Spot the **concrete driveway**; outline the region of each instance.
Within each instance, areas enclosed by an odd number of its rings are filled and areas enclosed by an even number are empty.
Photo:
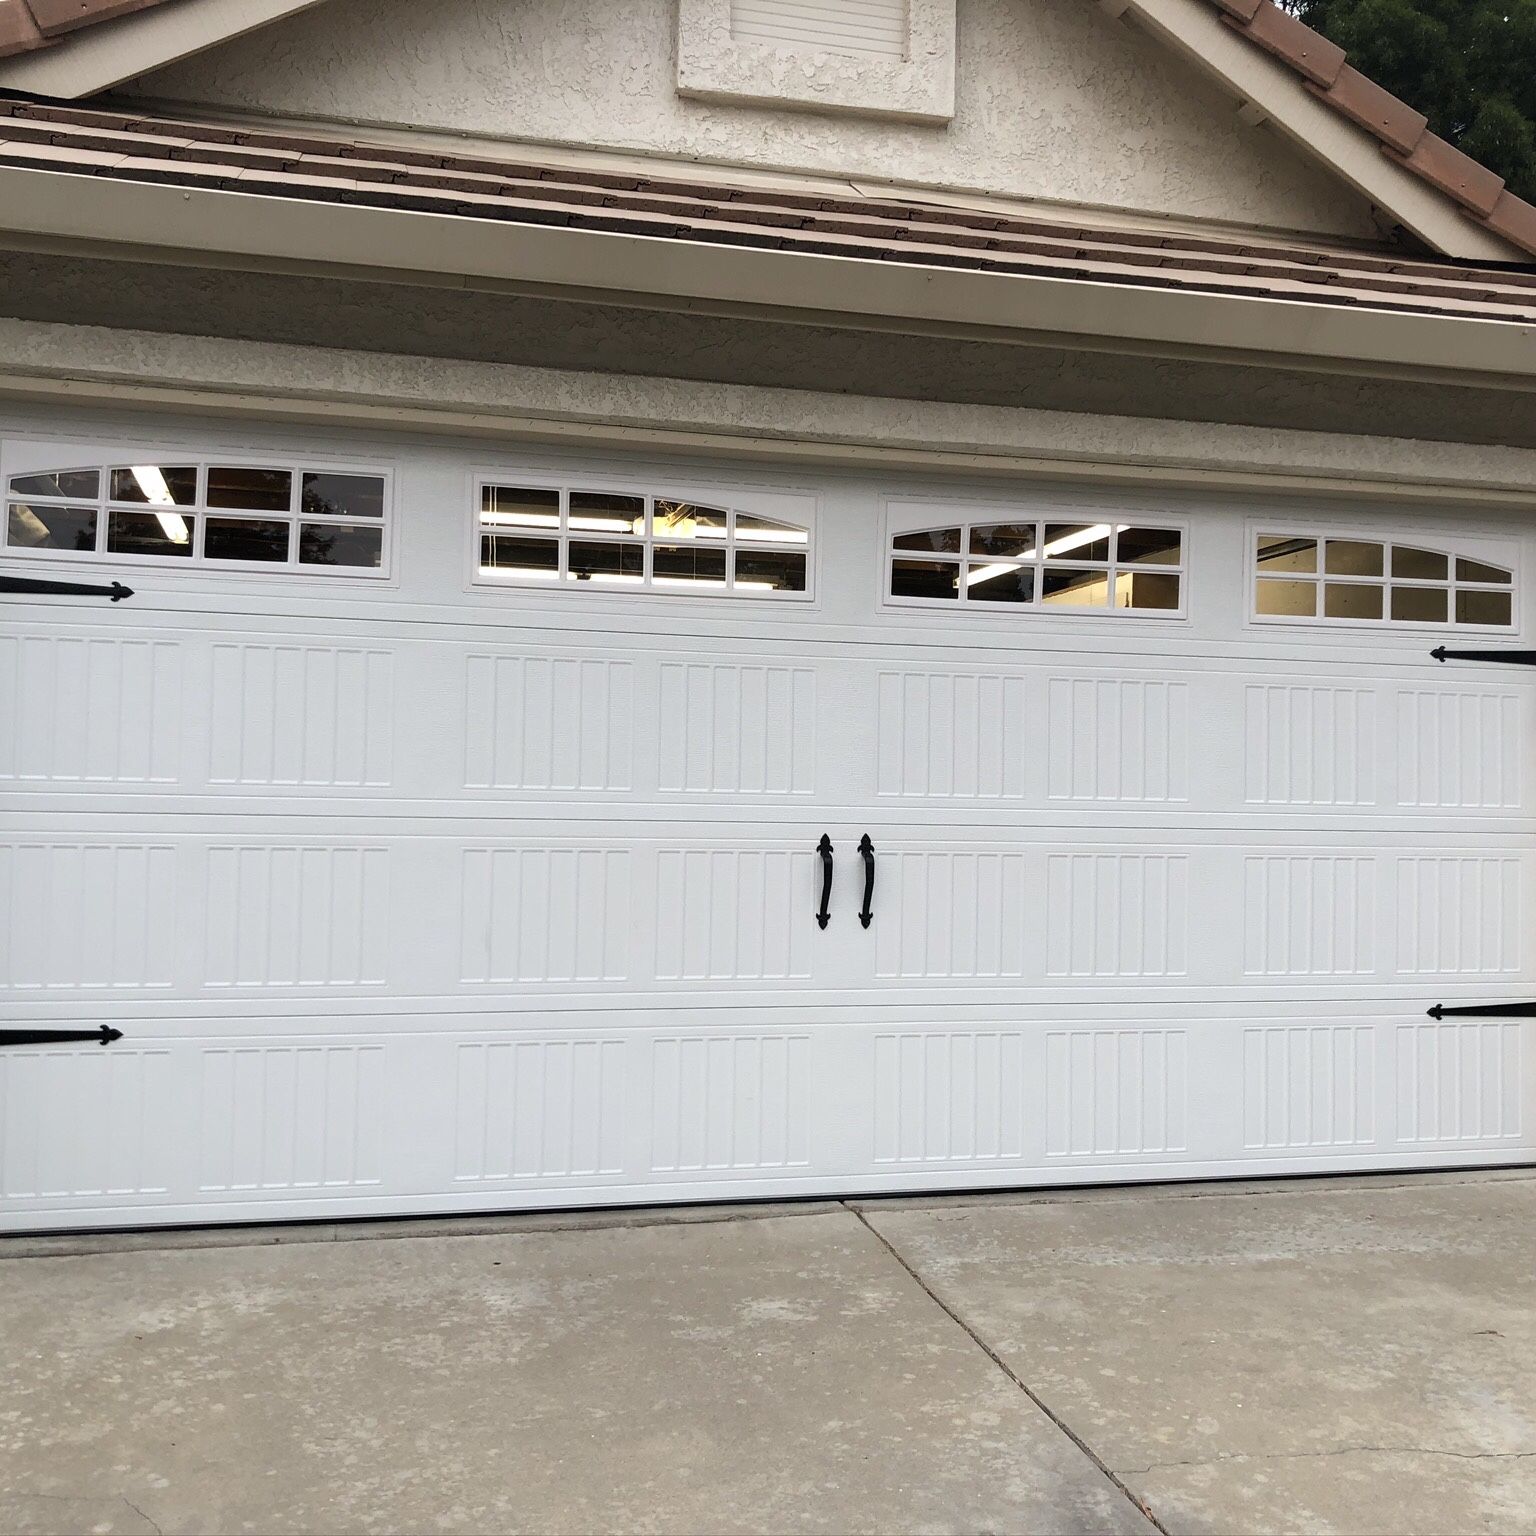
[[[1536,1174],[1521,1172],[490,1220],[129,1238],[15,1239],[0,1245],[0,1532],[1536,1532]]]

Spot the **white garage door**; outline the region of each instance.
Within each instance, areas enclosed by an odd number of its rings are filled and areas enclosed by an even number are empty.
[[[1530,1019],[1474,1010],[1536,998],[1528,929],[1535,834],[1530,669],[1485,659],[1434,661],[1430,649],[1518,649],[1529,538],[1497,517],[1119,500],[1069,491],[778,477],[545,455],[513,463],[436,445],[323,444],[253,429],[126,438],[74,427],[6,435],[0,769],[9,808],[0,867],[0,1192],[9,1228],[280,1218],[1513,1162],[1535,1146]],[[116,582],[132,597],[45,592],[36,582]],[[109,1026],[114,1043],[28,1038]]]

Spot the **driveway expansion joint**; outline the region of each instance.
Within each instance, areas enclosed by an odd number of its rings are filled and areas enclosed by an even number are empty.
[[[944,1299],[940,1297],[886,1236],[869,1221],[865,1211],[845,1201],[841,1203],[881,1245],[924,1293],[991,1361],[1004,1375],[1090,1462],[1127,1500],[1161,1536],[1170,1536],[1169,1532],[1150,1508],[1068,1423],[1021,1378],[1016,1372]]]

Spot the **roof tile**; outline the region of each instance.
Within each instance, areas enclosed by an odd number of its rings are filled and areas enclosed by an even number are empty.
[[[1308,90],[1354,121],[1377,135],[1385,144],[1406,156],[1412,152],[1427,128],[1427,118],[1352,66],[1346,64],[1329,88],[1324,89],[1309,80],[1304,82]]]
[[[1345,54],[1343,49],[1267,0],[1262,0],[1245,24],[1224,13],[1223,19],[1236,26],[1260,46],[1286,61],[1309,79],[1325,87],[1331,85],[1345,65]]]
[[[1383,144],[1383,151],[1479,215],[1486,217],[1497,203],[1505,185],[1503,179],[1435,134],[1426,132],[1420,137],[1411,154],[1405,155]]]

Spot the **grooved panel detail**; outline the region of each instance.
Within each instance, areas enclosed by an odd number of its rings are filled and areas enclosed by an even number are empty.
[[[112,1046],[13,1048],[0,1052],[0,1195],[17,1199],[164,1194],[168,1188],[177,1150],[172,1128],[175,1109],[168,1051],[127,1049],[121,1042]]]
[[[472,655],[466,661],[465,787],[581,791],[627,791],[633,782],[634,670],[632,663],[591,659]]]
[[[902,59],[908,48],[910,0],[730,0],[730,32],[735,39],[808,51]]]
[[[1376,803],[1376,696],[1371,690],[1320,686],[1254,685],[1246,688],[1245,798],[1249,803],[1289,805],[1370,805]]]
[[[1465,1022],[1426,1022],[1399,1026],[1396,1031],[1397,1141],[1406,1142],[1483,1141],[1519,1138],[1523,1130],[1522,1101],[1524,1091],[1522,1038],[1526,1026],[1514,1021],[1481,1020]]]
[[[202,1052],[199,1184],[203,1190],[252,1190],[348,1187],[380,1183],[383,1118],[383,1046],[332,1046],[318,1045],[211,1048]]]
[[[630,855],[623,850],[554,848],[466,849],[463,860],[460,978],[466,983],[620,981],[628,977]]]
[[[656,978],[667,980],[803,979],[809,976],[809,947],[814,925],[809,918],[812,901],[812,854],[775,850],[665,850],[658,855],[655,911]]]
[[[814,788],[815,734],[815,677],[808,668],[691,663],[664,663],[660,670],[658,787],[667,792],[748,794],[810,794]]]
[[[1076,679],[1052,678],[1048,690],[1048,794],[1051,799],[1102,801],[1182,801],[1188,799],[1188,765],[1189,693],[1188,684],[1118,679]]]
[[[0,636],[0,780],[119,783],[176,783],[180,777],[182,652],[175,642]]]
[[[1370,1144],[1375,1138],[1375,1031],[1365,1026],[1299,1025],[1245,1029],[1243,1035],[1244,1101],[1244,1145],[1251,1149],[1326,1147]]]
[[[1046,861],[1046,971],[1049,976],[1143,976],[1184,975],[1187,967],[1188,861],[1183,855],[1051,854]]]
[[[875,1042],[874,1114],[873,1121],[875,1163],[914,1163],[1018,1159],[1024,1156],[1024,1053],[1022,1036],[997,1032],[926,1031],[878,1036]]]
[[[0,984],[12,988],[109,989],[172,986],[178,952],[175,853],[169,846],[83,843],[0,844]]]
[[[386,787],[392,782],[393,658],[387,651],[356,648],[242,643],[214,645],[209,706],[210,782],[235,784],[358,787]]]
[[[807,1036],[762,1037],[730,1036],[659,1038],[653,1044],[652,1171],[728,1170],[807,1166],[810,1160],[809,1041]]]
[[[390,870],[388,849],[373,847],[287,846],[211,846],[207,853],[205,983],[211,987],[377,986],[386,982],[389,953]]]
[[[1253,855],[1244,858],[1244,972],[1249,975],[1287,975],[1370,974],[1376,970],[1376,867],[1374,859],[1358,857]]]
[[[576,1039],[553,1041],[531,1040],[460,1045],[457,1049],[455,1121],[456,1151],[454,1177],[459,1180],[506,1180],[611,1175],[623,1172],[624,1132],[625,1043],[615,1039]]]
[[[1054,1157],[1182,1152],[1186,1150],[1188,1079],[1186,1033],[1180,1029],[1050,1031],[1046,1037],[1047,1155]]]
[[[1397,968],[1402,974],[1510,972],[1520,970],[1522,950],[1520,868],[1517,858],[1496,856],[1458,856],[1454,857],[1403,857],[1397,861],[1398,946]]]
[[[887,671],[878,678],[877,737],[877,792],[882,795],[950,799],[1021,799],[1025,794],[1026,743],[1032,723],[1025,716],[1026,685],[1022,678],[993,675]]]
[[[1025,941],[1031,930],[1025,908],[1025,856],[1017,853],[911,853],[879,854],[875,900],[876,974],[883,978],[973,978],[1018,977],[1025,973]]]
[[[1479,809],[1516,809],[1521,803],[1520,699],[1511,693],[1404,691],[1399,694],[1397,751],[1398,803],[1407,806]]]

